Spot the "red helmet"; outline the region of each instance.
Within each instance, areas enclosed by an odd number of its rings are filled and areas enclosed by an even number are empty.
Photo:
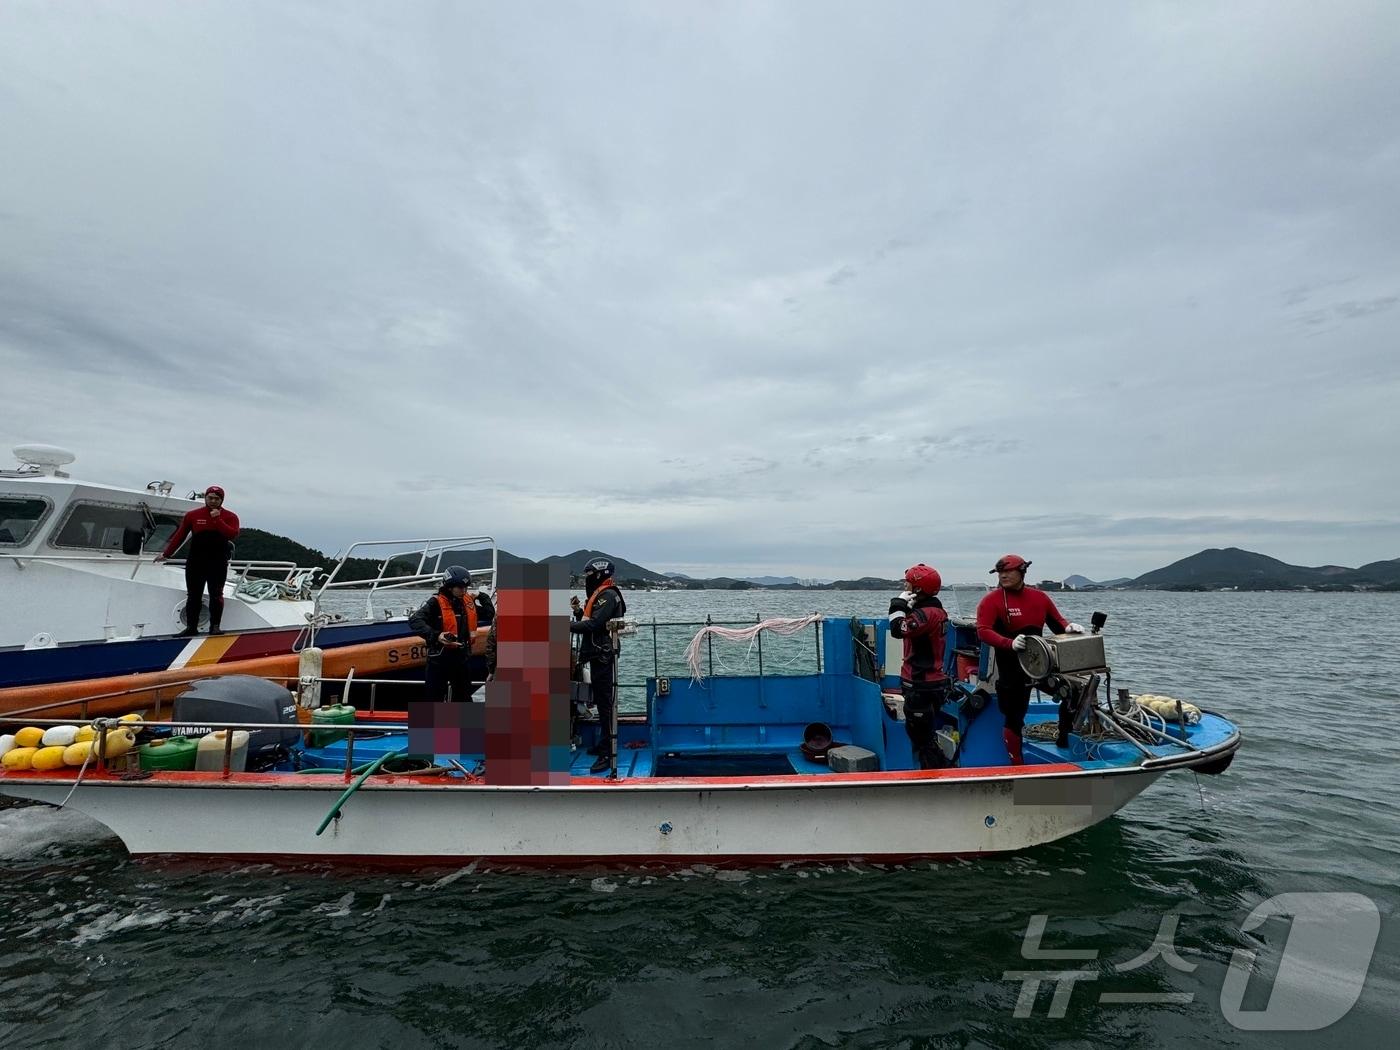
[[[205,491],[205,495],[217,495],[224,498],[225,493],[222,487],[217,485],[209,485]]]
[[[916,592],[931,596],[936,595],[941,589],[941,576],[937,570],[923,563],[919,563],[907,569],[904,578],[910,589]]]
[[[990,573],[994,574],[1008,570],[1018,570],[1024,573],[1031,563],[1017,554],[1007,554],[999,559]]]

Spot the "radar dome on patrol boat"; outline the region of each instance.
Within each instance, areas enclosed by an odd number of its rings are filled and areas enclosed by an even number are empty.
[[[69,450],[58,446],[43,444],[27,444],[14,447],[13,452],[21,467],[30,466],[36,467],[46,474],[59,475],[59,468],[75,462],[75,454]]]

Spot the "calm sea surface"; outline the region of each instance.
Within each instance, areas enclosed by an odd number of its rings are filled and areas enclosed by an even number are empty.
[[[1110,593],[1055,596],[1064,612],[1081,623],[1102,607],[1117,684],[1191,699],[1237,720],[1247,744],[1223,776],[1169,775],[1113,818],[1081,835],[1004,860],[900,866],[813,864],[754,870],[436,871],[422,873],[133,863],[101,828],[75,812],[0,804],[0,1039],[24,1046],[313,1047],[945,1047],[1158,1046],[1367,1048],[1394,1045],[1400,1016],[1400,737],[1400,595]],[[1358,893],[1376,903],[1383,925],[1360,1000],[1340,1021],[1317,1033],[1241,1031],[1221,1013],[1222,983],[1237,948],[1260,952],[1243,1008],[1263,1011],[1290,930],[1286,919],[1240,929],[1255,905],[1284,892]],[[862,593],[695,592],[629,594],[632,615],[673,620],[882,613],[888,596]],[[1014,1016],[1023,984],[1006,971],[1085,969],[1057,1018],[1047,984],[1027,1017]],[[1043,948],[1097,953],[1096,958],[1042,961],[1022,958],[1027,923],[1046,915]],[[810,637],[764,650],[765,670],[814,662]],[[1179,965],[1158,958],[1123,967],[1148,950],[1167,916]],[[650,674],[650,646],[631,640],[623,680]],[[757,653],[721,646],[723,667],[756,669]],[[1100,1001],[1105,992],[1175,997],[1145,1002]],[[963,592],[960,609],[970,614],[978,595]]]

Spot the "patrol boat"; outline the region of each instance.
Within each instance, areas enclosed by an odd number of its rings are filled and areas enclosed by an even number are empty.
[[[182,561],[155,561],[186,512],[201,505],[199,492],[176,495],[171,481],[153,481],[142,490],[76,479],[65,469],[75,460],[73,452],[47,444],[15,447],[17,468],[0,471],[0,690],[0,717],[26,711],[47,717],[87,717],[130,710],[167,699],[191,681],[213,675],[244,674],[295,679],[302,672],[298,653],[310,647],[325,653],[317,672],[334,677],[421,674],[425,653],[403,616],[375,618],[372,600],[387,589],[434,584],[446,552],[474,549],[486,552],[473,576],[487,586],[494,578],[497,548],[489,537],[359,542],[329,568],[236,557],[230,562],[221,635],[184,637],[186,592]],[[337,587],[362,589],[366,602],[362,620],[322,611],[322,598]],[[378,578],[367,583],[343,579],[348,559],[411,552],[410,570],[385,555]],[[207,607],[200,628],[208,627]]]
[[[896,678],[883,675],[889,621],[812,618],[756,623],[749,644],[769,645],[770,666],[781,637],[812,652],[816,664],[802,673],[715,674],[716,626],[704,624],[689,643],[686,664],[652,651],[639,710],[621,718],[612,769],[590,776],[587,746],[599,739],[600,726],[583,720],[574,751],[560,722],[542,718],[531,690],[502,682],[481,705],[423,705],[430,712],[452,712],[452,724],[496,727],[451,753],[441,753],[441,733],[415,738],[403,717],[361,711],[342,724],[298,724],[298,697],[261,679],[221,679],[178,699],[170,721],[99,722],[70,748],[19,747],[12,729],[0,776],[0,793],[76,808],[110,828],[133,855],[432,865],[481,860],[499,864],[734,863],[988,855],[1020,850],[1072,835],[1109,817],[1165,774],[1176,771],[1223,772],[1241,744],[1239,730],[1223,716],[1176,700],[1139,700],[1112,688],[1101,634],[1035,639],[1022,662],[1041,689],[1026,718],[1024,764],[1009,766],[985,650],[979,651],[973,623],[953,621],[946,667],[957,684],[944,710],[953,728],[942,737],[946,768],[918,769],[905,731]],[[159,743],[135,749],[135,733],[202,733],[203,768],[182,770],[146,761]],[[616,624],[657,640],[668,624]],[[52,727],[35,721],[21,731],[26,742]],[[1056,746],[1062,712],[1069,730],[1068,747]]]

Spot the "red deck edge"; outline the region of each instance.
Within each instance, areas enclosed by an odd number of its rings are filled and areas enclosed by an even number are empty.
[[[494,784],[485,778],[469,781],[454,777],[400,775],[373,779],[374,788],[422,786],[465,788],[484,786],[529,788],[554,786],[639,789],[651,786],[675,786],[696,788],[776,785],[813,787],[815,783],[871,784],[916,781],[969,781],[1017,777],[1027,775],[1083,772],[1082,767],[1074,763],[1046,763],[1015,766],[977,767],[973,769],[907,770],[841,774],[795,774],[760,777],[641,777],[612,780],[598,776],[571,777],[566,784]],[[130,780],[110,773],[89,772],[84,778],[84,784],[124,784],[162,786],[252,786],[312,788],[346,785],[347,777],[326,775],[309,776],[286,772],[237,773],[226,779],[220,771],[154,771],[150,777]],[[76,769],[68,776],[52,776],[50,771],[8,770],[0,774],[0,781],[35,782],[68,785],[76,779]]]

